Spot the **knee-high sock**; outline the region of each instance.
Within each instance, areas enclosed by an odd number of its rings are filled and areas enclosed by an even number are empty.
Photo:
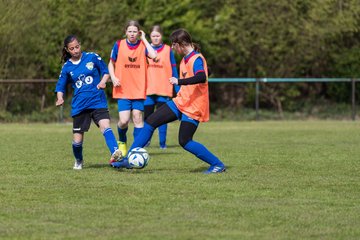
[[[122,130],[119,126],[118,129],[119,141],[123,142],[127,142],[127,138],[126,134],[128,129],[128,127],[127,127],[123,129]]]
[[[167,126],[167,124],[165,124],[161,125],[158,129],[159,134],[159,138],[160,146],[165,146],[166,142]]]
[[[197,142],[190,140],[184,147],[184,149],[190,152],[196,156],[203,161],[209,164],[210,165],[215,165],[222,164],[222,162],[213,154],[203,145]]]
[[[82,152],[83,148],[82,146],[82,142],[74,142],[73,140],[72,144],[73,154],[76,160],[81,161],[83,160],[83,156]]]
[[[142,129],[136,137],[133,143],[129,149],[130,150],[136,147],[144,147],[146,144],[151,138],[154,131],[154,128],[150,125],[146,123],[145,123],[143,128]]]
[[[136,139],[136,138],[143,128],[142,126],[142,128],[138,128],[134,127],[133,134],[134,139]]]
[[[115,153],[113,152],[118,149],[118,145],[114,134],[111,128],[108,128],[104,130],[103,135],[105,139],[105,141],[110,152],[111,154]]]

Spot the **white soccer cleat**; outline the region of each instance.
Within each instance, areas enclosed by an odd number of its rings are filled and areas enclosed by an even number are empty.
[[[81,170],[83,167],[83,161],[81,161],[75,160],[75,162],[73,168],[75,170]]]
[[[110,161],[109,162],[110,164],[114,162],[121,161],[123,157],[122,151],[120,149],[116,149],[118,150],[115,150],[111,157]]]

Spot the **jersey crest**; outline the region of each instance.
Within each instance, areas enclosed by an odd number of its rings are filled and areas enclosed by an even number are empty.
[[[86,64],[86,68],[90,70],[93,70],[94,66],[94,63],[93,62],[89,62]]]

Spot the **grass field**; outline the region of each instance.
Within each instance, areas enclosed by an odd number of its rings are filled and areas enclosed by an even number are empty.
[[[79,172],[72,169],[73,161],[71,149],[71,124],[0,124],[0,155],[0,239],[360,239],[360,122],[340,121],[301,121],[280,122],[213,122],[201,124],[194,139],[203,143],[223,160],[228,167],[227,173],[207,176],[201,173],[207,166],[177,145],[178,123],[169,124],[168,143],[169,147],[166,151],[158,149],[157,134],[153,137],[152,146],[147,149],[152,157],[148,167],[142,170],[116,170],[107,166],[109,154],[102,136],[94,124],[85,137],[84,150],[85,168]]]

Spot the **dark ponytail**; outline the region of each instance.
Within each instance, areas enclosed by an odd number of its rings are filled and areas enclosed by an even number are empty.
[[[191,45],[194,49],[195,51],[200,52],[200,45],[196,43],[192,42],[192,39],[190,34],[184,29],[177,29],[170,35],[170,39],[172,43],[177,43],[181,46],[186,46]]]
[[[196,43],[192,43],[193,47],[195,51],[200,53],[200,49],[201,51],[200,45]]]
[[[79,42],[78,38],[74,35],[71,35],[67,36],[64,40],[64,44],[62,49],[62,53],[61,62],[59,63],[64,63],[69,59],[71,58],[71,54],[66,50],[68,44],[75,40],[77,40]]]

